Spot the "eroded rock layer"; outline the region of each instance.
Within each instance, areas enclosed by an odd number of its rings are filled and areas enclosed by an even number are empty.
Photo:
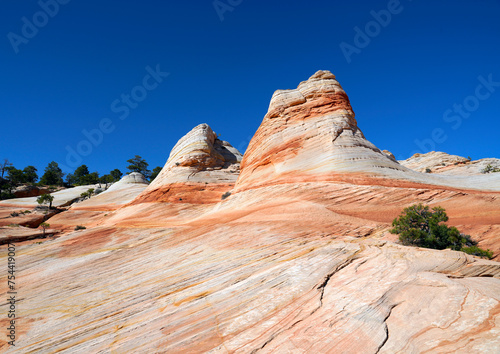
[[[469,176],[476,175],[486,174],[489,166],[493,169],[500,169],[500,160],[495,158],[487,158],[474,161],[468,158],[455,155],[451,155],[443,152],[437,152],[433,151],[425,154],[416,154],[408,159],[407,160],[399,161],[400,164],[413,170],[420,172],[435,173],[447,175]],[[498,183],[500,183],[500,174],[493,176],[498,178]]]
[[[273,95],[268,112],[248,147],[241,165],[241,173],[236,186],[236,191],[279,183],[288,183],[310,181],[343,181],[351,183],[372,184],[408,187],[417,185],[433,185],[452,188],[489,190],[500,191],[500,178],[496,176],[473,176],[475,177],[425,175],[418,173],[401,165],[391,156],[381,151],[366,139],[358,127],[348,97],[332,73],[320,70],[307,81],[303,82],[294,90],[279,90]]]
[[[141,173],[134,172],[124,176],[117,182],[112,185],[106,190],[98,195],[94,195],[88,199],[72,204],[70,208],[65,212],[58,214],[50,219],[50,226],[65,231],[74,230],[76,226],[92,227],[96,227],[107,221],[114,213],[118,209],[134,200],[138,195],[146,189],[149,183]]]
[[[232,189],[239,173],[239,167],[242,157],[239,151],[232,147],[228,142],[220,140],[210,127],[206,124],[200,124],[179,140],[172,150],[168,160],[160,173],[151,184],[133,203],[160,202],[205,204],[220,201],[222,194]]]
[[[177,143],[160,175],[131,202],[135,184],[116,185],[99,195],[47,220],[61,232],[56,237],[36,242],[28,241],[17,245],[18,281],[22,286],[22,309],[17,320],[18,336],[15,351],[25,353],[257,353],[409,353],[432,352],[467,353],[500,352],[500,263],[448,250],[441,251],[400,246],[389,232],[391,221],[407,206],[417,203],[445,207],[451,223],[480,241],[479,245],[500,254],[500,193],[495,192],[495,177],[441,177],[409,170],[364,139],[345,94],[331,72],[318,72],[296,90],[276,92],[270,109],[243,159],[241,176],[234,188],[242,156],[227,143],[220,141],[208,125],[199,125]],[[23,227],[9,235],[30,239],[39,235]],[[4,338],[0,338],[0,349],[13,352]],[[0,253],[1,267],[6,268],[6,252]],[[87,229],[73,231],[75,223],[84,224]],[[0,327],[6,328],[8,318],[0,318]],[[0,287],[0,297],[7,298],[6,289]],[[232,194],[221,200],[221,194],[231,189]],[[0,229],[0,241],[9,240],[1,237],[8,227]]]
[[[496,262],[478,260],[459,252],[424,250],[405,247],[374,239],[357,239],[330,234],[327,229],[290,221],[290,216],[299,215],[317,211],[306,206],[286,204],[287,208],[281,215],[267,205],[260,216],[249,214],[236,218],[229,209],[181,227],[160,228],[102,227],[72,233],[58,239],[19,248],[19,259],[23,265],[19,280],[23,285],[23,312],[19,322],[19,339],[16,350],[23,352],[81,352],[90,353],[103,351],[168,353],[173,352],[212,353],[291,352],[327,353],[457,351],[469,352],[496,351],[500,349],[496,324],[499,318],[500,288],[500,265]]]

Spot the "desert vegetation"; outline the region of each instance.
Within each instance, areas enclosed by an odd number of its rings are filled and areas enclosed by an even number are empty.
[[[49,194],[43,194],[37,198],[37,202],[40,206],[44,204],[49,204],[49,209],[53,208],[52,207],[52,203],[55,197]]]
[[[484,174],[491,173],[500,172],[500,168],[495,168],[490,164],[488,164],[481,172]]]
[[[46,228],[47,230],[50,226],[51,225],[45,222],[43,222],[39,225],[43,230],[43,237],[45,237],[46,232]]]
[[[95,191],[94,188],[91,188],[89,189],[85,192],[81,193],[80,197],[84,200],[88,199],[89,198],[93,196],[91,195],[93,195]]]
[[[84,164],[76,168],[74,172],[65,174],[55,161],[50,162],[45,169],[43,175],[39,178],[36,167],[29,165],[22,169],[15,168],[11,162],[5,158],[0,164],[0,200],[16,198],[14,192],[17,187],[24,186],[31,188],[41,187],[48,188],[51,192],[61,188],[65,188],[84,185],[94,185],[99,184],[99,188],[107,189],[111,184],[118,181],[122,178],[123,174],[118,168],[113,169],[107,174],[101,175],[96,171],[90,172],[89,167]],[[140,155],[135,155],[134,158],[127,160],[129,173],[138,172],[142,174],[150,181],[155,179],[162,169],[160,166],[155,167],[151,172],[148,168],[149,164]]]
[[[442,250],[447,248],[458,251],[481,257],[492,258],[493,254],[490,250],[483,250],[477,246],[477,242],[472,239],[470,235],[463,234],[454,226],[448,226],[443,223],[449,220],[444,208],[438,206],[431,209],[423,204],[416,204],[404,209],[400,216],[394,219],[390,232],[394,234],[399,234],[399,239],[401,243],[405,245],[422,247]]]
[[[131,172],[136,172],[141,173],[148,180],[151,176],[151,172],[148,168],[149,164],[147,163],[145,159],[138,155],[135,155],[135,157],[131,159],[127,160],[127,161],[130,165],[126,167]]]

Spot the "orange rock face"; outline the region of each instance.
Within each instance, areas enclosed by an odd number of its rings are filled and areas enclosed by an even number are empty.
[[[308,80],[300,84],[296,90],[278,90],[272,98],[268,113],[250,143],[241,164],[241,172],[235,188],[238,191],[277,184],[313,181],[339,181],[357,184],[399,186],[406,188],[436,186],[447,189],[500,191],[500,179],[497,175],[461,176],[449,176],[419,173],[400,164],[394,159],[381,151],[366,139],[358,126],[346,94],[332,73],[319,71]]]
[[[496,176],[435,176],[406,168],[367,141],[359,129],[347,96],[331,73],[321,71],[294,90],[275,92],[270,108],[243,158],[229,143],[221,141],[205,123],[195,128],[177,143],[160,175],[148,186],[125,185],[78,204],[48,220],[64,233],[38,243],[27,241],[18,245],[19,281],[22,298],[16,352],[217,353],[338,353],[499,352],[500,290],[500,263],[448,250],[441,251],[400,246],[395,236],[388,233],[391,221],[406,207],[417,202],[445,208],[453,225],[477,238],[480,246],[500,254],[500,187]],[[74,223],[85,223],[87,230],[73,231]],[[3,337],[2,350],[11,351]],[[8,324],[0,319],[2,329]]]

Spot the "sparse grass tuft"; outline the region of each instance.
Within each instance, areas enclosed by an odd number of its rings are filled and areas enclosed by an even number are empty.
[[[491,173],[493,173],[500,172],[500,170],[499,168],[495,168],[490,164],[489,164],[480,172],[484,174]]]

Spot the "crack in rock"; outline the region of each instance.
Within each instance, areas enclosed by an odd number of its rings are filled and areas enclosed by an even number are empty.
[[[384,319],[383,321],[384,323],[384,328],[386,335],[385,339],[383,341],[379,346],[376,351],[375,354],[378,354],[388,341],[389,339],[389,332],[387,324],[387,321],[391,315],[394,308],[399,305],[399,303],[391,306],[388,313]]]
[[[320,290],[320,299],[319,297],[320,305],[303,318],[294,322],[293,324],[286,328],[276,333],[272,334],[270,338],[264,343],[259,347],[251,351],[251,354],[254,354],[260,351],[271,342],[279,335],[284,332],[288,331],[298,324],[298,323],[303,322],[305,318],[309,317],[319,310],[322,307],[323,303],[324,290],[326,286],[332,277],[337,273],[351,264],[357,259],[357,253],[350,257],[342,263],[337,266],[333,271],[326,275],[325,279],[323,281],[316,289]]]

